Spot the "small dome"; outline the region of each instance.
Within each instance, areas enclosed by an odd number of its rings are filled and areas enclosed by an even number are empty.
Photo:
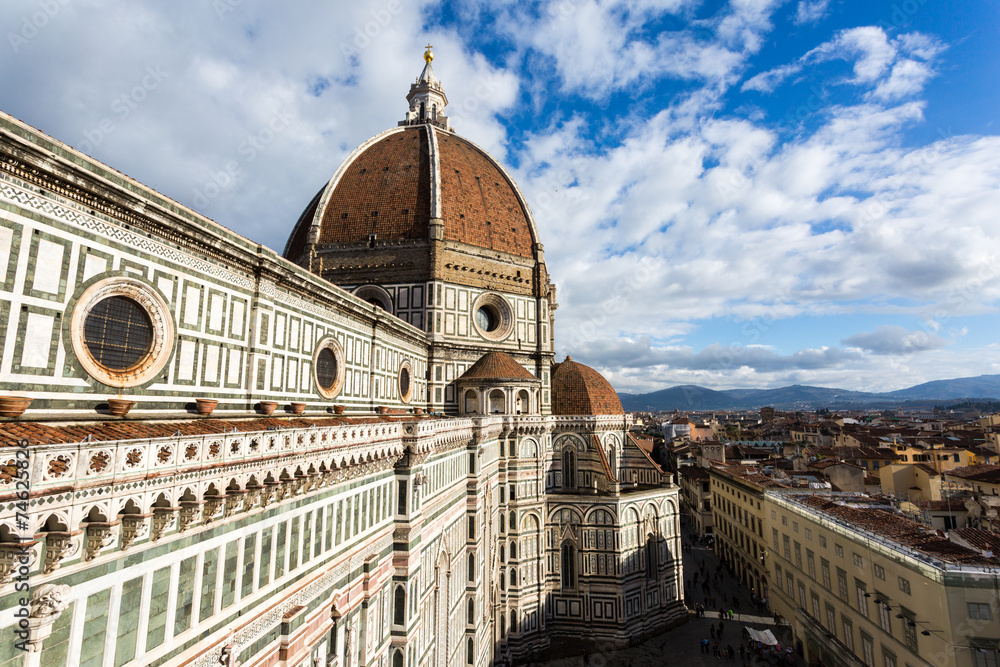
[[[576,362],[567,356],[565,361],[554,366],[551,381],[553,400],[552,414],[557,415],[622,415],[624,411],[619,397],[608,381],[599,373],[590,367]]]
[[[498,351],[491,351],[482,357],[457,379],[462,380],[485,380],[507,382],[520,382],[529,381],[535,382],[539,380],[508,354]]]

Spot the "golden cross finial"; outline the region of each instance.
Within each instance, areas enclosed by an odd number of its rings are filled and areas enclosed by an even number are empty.
[[[424,56],[425,61],[428,63],[432,62],[434,57],[432,51],[432,45],[428,44],[425,51]]]

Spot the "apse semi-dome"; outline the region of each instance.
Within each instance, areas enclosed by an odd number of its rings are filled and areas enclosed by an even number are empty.
[[[293,229],[283,253],[285,257],[341,285],[442,279],[472,286],[532,293],[534,283],[548,287],[548,276],[533,269],[543,260],[537,229],[522,193],[498,161],[473,143],[451,131],[449,119],[443,113],[448,100],[428,61],[407,97],[410,109],[399,126],[373,137],[354,151],[308,205]],[[454,253],[483,257],[499,264],[484,266]]]
[[[624,411],[618,394],[601,374],[592,368],[574,361],[568,355],[563,362],[553,366],[551,381],[553,400],[552,414],[557,415],[622,415]]]

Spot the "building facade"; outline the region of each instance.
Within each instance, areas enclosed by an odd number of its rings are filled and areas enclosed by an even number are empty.
[[[912,667],[983,667],[995,665],[1000,657],[1000,576],[1000,561],[986,548],[968,548],[932,529],[891,512],[883,502],[864,497],[769,493],[765,494],[766,529],[772,540],[769,550],[771,608],[792,623],[796,643],[808,664],[825,666]]]
[[[517,187],[496,160],[453,132],[444,112],[447,101],[428,54],[401,125],[363,144],[323,187],[292,229],[283,255],[272,252],[6,115],[0,115],[0,431],[6,446],[0,470],[0,632],[24,639],[0,643],[0,666],[265,665],[409,666],[485,665],[608,644],[622,645],[684,619],[677,488],[628,430],[630,424],[612,387],[595,371],[570,359],[553,364],[554,297],[535,223]]]

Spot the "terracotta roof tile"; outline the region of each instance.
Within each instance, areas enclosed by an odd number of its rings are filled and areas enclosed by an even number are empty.
[[[565,361],[554,366],[551,379],[553,398],[553,415],[614,415],[625,414],[621,402],[617,394],[605,378],[592,368],[578,363],[567,357]]]
[[[482,357],[459,377],[460,380],[471,380],[476,379],[506,381],[538,381],[538,379],[508,354],[500,351],[491,351]]]

